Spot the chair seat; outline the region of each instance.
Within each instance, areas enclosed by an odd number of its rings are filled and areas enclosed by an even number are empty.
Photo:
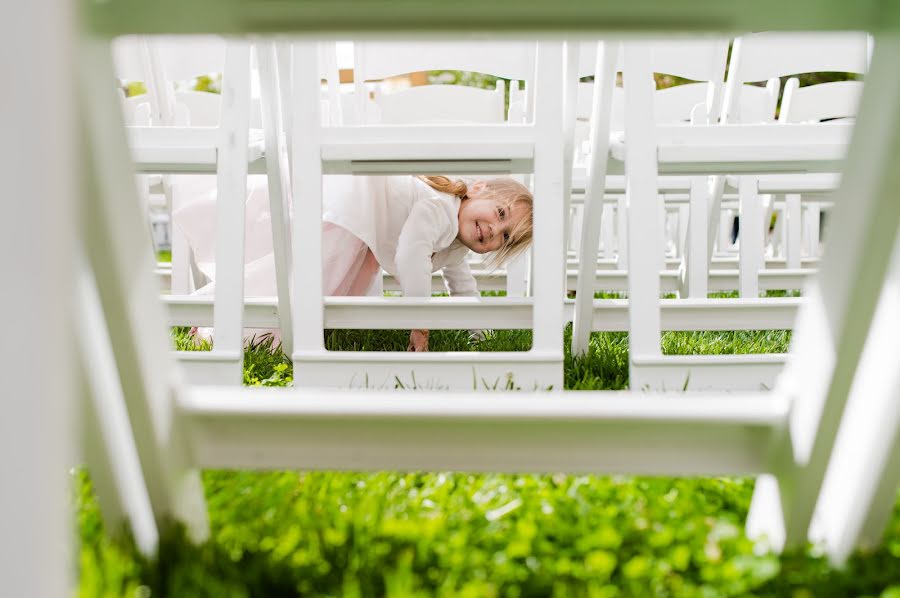
[[[838,172],[845,156],[853,123],[836,123],[827,125],[815,124],[783,124],[775,125],[743,124],[680,126],[656,126],[659,174],[709,174]],[[625,134],[616,134],[610,140],[611,158],[620,162],[625,160]]]
[[[453,173],[526,173],[533,170],[534,146],[535,142],[533,128],[525,125],[481,125],[459,126],[437,125],[368,125],[323,128],[321,150],[324,174],[430,174],[434,172]]]
[[[765,175],[758,177],[759,193],[824,193],[832,191],[838,187],[841,178],[839,174],[829,173],[813,173],[809,174],[793,174]],[[726,180],[726,190],[736,190],[738,186],[738,178],[730,175]]]
[[[222,131],[214,128],[178,127],[129,127],[128,131],[131,150],[136,172],[143,173],[216,173],[218,138]],[[249,138],[248,163],[254,163],[264,159],[264,147],[263,130],[251,128]],[[254,173],[259,169],[253,168]]]
[[[685,193],[690,191],[690,179],[683,176],[663,176],[658,179],[659,193],[674,193],[681,192]],[[587,170],[583,164],[576,164],[573,169],[572,192],[584,192],[588,181]],[[625,192],[626,183],[626,179],[624,175],[611,175],[606,177],[606,181],[604,190],[606,194],[620,194]]]

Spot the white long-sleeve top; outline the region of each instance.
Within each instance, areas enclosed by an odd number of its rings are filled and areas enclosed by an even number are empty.
[[[479,296],[477,285],[466,260],[468,248],[457,240],[460,199],[450,194],[439,192],[413,176],[325,176],[323,180],[323,219],[346,229],[366,243],[383,269],[398,278],[404,297],[430,296],[432,273],[441,269],[448,291],[455,296]]]

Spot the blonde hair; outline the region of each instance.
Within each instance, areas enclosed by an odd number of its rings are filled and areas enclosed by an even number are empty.
[[[488,257],[487,261],[490,266],[495,268],[507,263],[527,249],[533,239],[533,196],[525,186],[511,178],[504,177],[483,180],[483,187],[477,194],[478,198],[499,200],[511,211],[513,206],[522,203],[527,209],[526,214],[509,233],[509,241],[505,243]],[[437,191],[455,195],[464,201],[468,199],[468,185],[462,180],[452,180],[445,176],[419,176],[418,178]]]

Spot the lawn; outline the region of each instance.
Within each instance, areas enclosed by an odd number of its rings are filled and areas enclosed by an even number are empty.
[[[776,557],[747,539],[742,532],[754,481],[722,478],[685,479],[563,475],[475,475],[460,473],[395,473],[205,471],[203,477],[211,522],[212,538],[202,546],[192,546],[174,524],[165,530],[159,562],[144,561],[122,530],[104,530],[87,471],[74,471],[75,515],[81,543],[78,566],[80,596],[471,596],[741,596],[900,596],[900,504],[898,500],[883,546],[875,553],[855,556],[845,571],[832,570],[814,546]],[[570,389],[619,389],[628,387],[627,334],[596,333],[586,359],[565,358],[565,386]],[[787,331],[670,333],[661,339],[665,353],[784,352],[791,338]],[[291,381],[291,366],[282,354],[259,345],[246,351],[245,384],[284,385]],[[326,335],[329,348],[396,351],[406,347],[406,331],[331,331]],[[503,331],[490,334],[479,348],[487,350],[524,350],[531,344],[529,331]],[[434,349],[465,350],[471,346],[464,332],[436,331],[431,339]],[[175,345],[188,345],[184,329],[173,332]]]

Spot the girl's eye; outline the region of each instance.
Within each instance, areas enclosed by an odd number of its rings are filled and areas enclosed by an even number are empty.
[[[501,207],[497,209],[501,220],[503,220],[505,217],[505,209]]]
[[[509,233],[504,232],[504,242],[508,242],[510,237]]]

